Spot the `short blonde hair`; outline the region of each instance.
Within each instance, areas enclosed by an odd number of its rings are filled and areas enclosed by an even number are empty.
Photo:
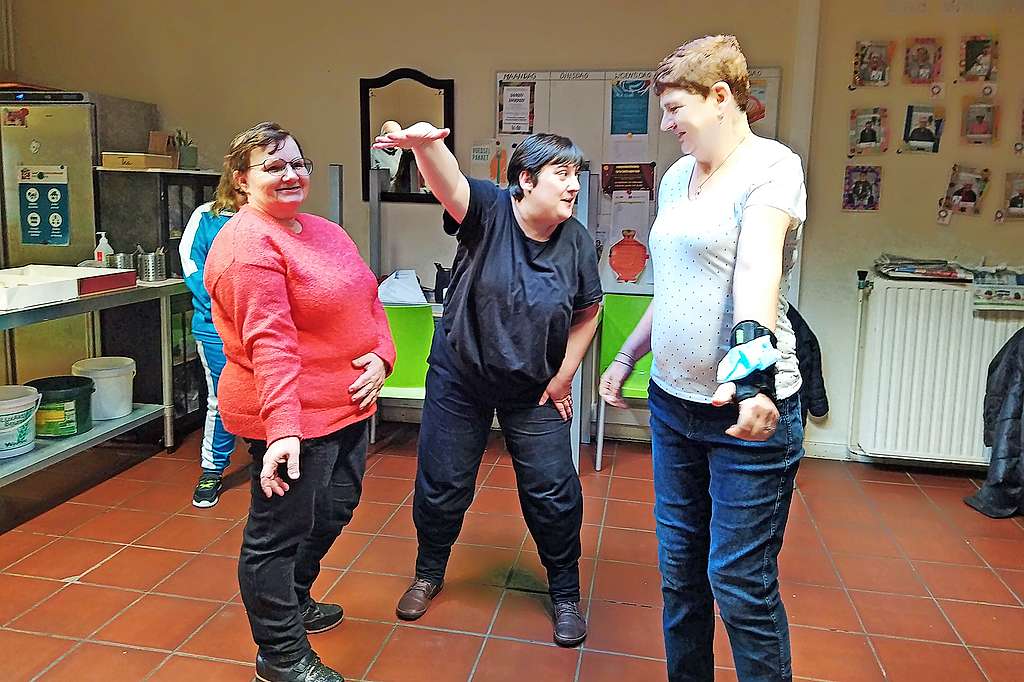
[[[660,62],[654,76],[654,92],[660,96],[667,88],[679,88],[706,98],[715,83],[724,82],[729,86],[739,109],[744,111],[749,100],[750,88],[747,63],[736,37],[731,35],[716,35],[699,38],[682,45]]]

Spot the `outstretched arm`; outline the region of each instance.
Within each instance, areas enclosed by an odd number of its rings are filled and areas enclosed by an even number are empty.
[[[469,206],[470,190],[468,181],[459,169],[458,161],[443,141],[451,132],[448,128],[439,129],[429,123],[421,122],[399,131],[378,136],[373,144],[373,148],[380,149],[398,147],[412,151],[416,159],[417,167],[434,195],[440,202],[448,213],[460,224],[465,217]]]

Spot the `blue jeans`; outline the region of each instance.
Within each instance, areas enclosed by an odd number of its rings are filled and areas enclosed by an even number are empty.
[[[669,682],[714,681],[714,601],[718,606],[729,637],[738,678],[743,682],[792,680],[788,622],[778,587],[778,562],[799,460],[803,454],[803,432],[797,395],[778,402],[780,417],[774,436],[763,442],[742,441],[723,433],[737,418],[736,406],[717,407],[685,401],[670,395],[652,383],[649,390],[655,493],[655,511],[664,604],[663,619]]]
[[[226,430],[221,419],[218,406],[217,391],[220,376],[226,364],[226,360],[223,350],[223,344],[210,341],[202,341],[196,339],[197,351],[206,376],[208,395],[208,403],[201,452],[201,465],[203,470],[222,474],[230,462],[230,457],[235,448],[235,436]]]

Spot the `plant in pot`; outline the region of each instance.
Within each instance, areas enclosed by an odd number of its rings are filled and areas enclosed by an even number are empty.
[[[198,169],[198,149],[194,144],[192,139],[186,130],[176,129],[175,134],[175,141],[179,155],[178,167],[181,169]]]

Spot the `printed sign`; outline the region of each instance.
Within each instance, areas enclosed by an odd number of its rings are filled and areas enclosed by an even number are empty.
[[[21,240],[23,244],[30,244],[67,247],[70,242],[70,230],[67,170],[65,165],[53,166],[29,166],[21,165],[18,170],[18,188],[21,223]]]

